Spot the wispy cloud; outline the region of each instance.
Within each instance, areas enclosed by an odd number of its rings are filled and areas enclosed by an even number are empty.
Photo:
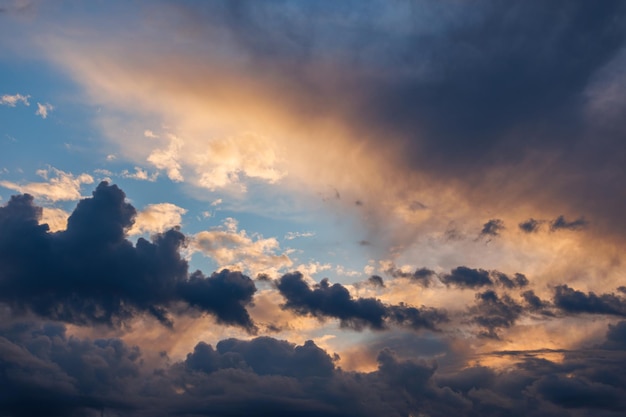
[[[30,95],[23,95],[18,93],[18,94],[11,95],[5,94],[0,97],[0,104],[5,105],[11,107],[15,107],[19,103],[29,106],[30,104],[28,100],[30,97]]]
[[[316,236],[314,232],[288,232],[284,237],[285,240],[292,240],[298,238],[304,238]]]

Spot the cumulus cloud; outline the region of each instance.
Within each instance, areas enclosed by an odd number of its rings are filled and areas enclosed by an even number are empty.
[[[87,184],[91,184],[95,181],[91,175],[84,173],[76,176],[71,173],[64,172],[55,168],[51,168],[37,172],[47,180],[47,182],[34,182],[21,184],[4,180],[0,182],[0,186],[5,188],[23,193],[27,193],[37,198],[41,198],[45,200],[56,201],[77,200],[81,198],[80,190],[82,185]]]
[[[188,265],[179,252],[185,243],[185,236],[173,229],[154,235],[151,242],[140,237],[134,247],[125,237],[136,215],[134,207],[125,201],[125,194],[116,186],[101,182],[91,197],[81,200],[68,219],[66,229],[55,233],[49,233],[47,224],[40,224],[42,209],[33,204],[33,197],[27,194],[13,197],[0,210],[0,300],[10,306],[16,314],[31,312],[43,317],[81,325],[99,323],[114,326],[122,324],[139,314],[150,314],[166,326],[173,326],[171,311],[177,302],[182,302],[199,311],[212,314],[221,323],[240,326],[252,332],[255,327],[246,309],[256,290],[253,280],[243,274],[226,270],[205,277],[200,270],[188,275]]]
[[[128,235],[133,235],[145,233],[161,233],[173,228],[182,224],[182,216],[187,213],[187,210],[172,203],[159,203],[146,206],[143,210],[139,211],[134,219],[134,224],[128,231]]]
[[[264,238],[259,235],[250,235],[244,230],[238,230],[238,222],[232,218],[227,218],[222,225],[211,230],[200,232],[194,235],[190,243],[192,249],[212,258],[222,267],[235,268],[244,271],[249,271],[259,273],[273,273],[279,270],[292,266],[293,262],[287,252],[280,253],[280,245],[276,238]]]
[[[611,293],[597,295],[593,292],[586,293],[574,289],[566,285],[558,285],[555,289],[554,297],[553,301],[556,306],[566,312],[571,313],[605,314],[626,317],[626,299],[622,296]]]
[[[367,327],[376,330],[385,329],[391,323],[414,329],[435,329],[437,325],[448,320],[445,312],[426,307],[418,308],[403,304],[395,305],[387,305],[374,298],[353,298],[345,287],[336,283],[331,285],[326,278],[311,288],[300,272],[284,274],[275,284],[285,300],[284,308],[292,310],[299,314],[305,315],[309,314],[320,319],[329,318],[338,318],[342,327],[361,330]]]
[[[310,340],[299,344],[268,337],[260,337],[249,340],[224,339],[214,345],[201,341],[181,360],[170,362],[166,356],[153,366],[146,362],[142,350],[115,338],[100,338],[92,340],[70,336],[64,326],[52,323],[14,322],[3,321],[0,331],[0,380],[7,395],[0,396],[0,413],[13,416],[86,415],[113,414],[124,416],[210,415],[215,416],[318,415],[337,417],[355,416],[359,417],[425,415],[433,416],[518,415],[556,415],[581,416],[593,414],[616,417],[625,411],[623,322],[609,326],[605,344],[594,348],[563,352],[563,360],[553,361],[537,357],[540,352],[526,351],[491,352],[490,356],[507,356],[519,360],[503,371],[475,365],[444,370],[434,362],[404,359],[386,347],[377,353],[375,369],[371,372],[345,372],[335,365],[338,358]]]

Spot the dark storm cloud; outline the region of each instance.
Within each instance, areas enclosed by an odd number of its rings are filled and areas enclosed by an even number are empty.
[[[504,222],[500,219],[491,219],[483,225],[483,227],[480,233],[480,236],[488,236],[495,237],[499,236],[501,231],[505,229]]]
[[[333,359],[323,350],[316,346],[314,342],[308,341],[301,346],[295,346],[290,343],[268,337],[260,337],[249,341],[244,341],[236,339],[229,339],[218,342],[215,350],[209,345],[202,342],[195,346],[194,352],[187,355],[185,365],[188,369],[201,371],[209,373],[222,369],[237,368],[251,371],[259,375],[279,375],[299,378],[314,377],[331,377],[335,368]]]
[[[588,222],[584,218],[580,218],[572,221],[567,221],[563,215],[561,215],[550,223],[550,228],[552,231],[563,230],[563,229],[568,230],[578,230],[582,229],[588,225]]]
[[[518,357],[519,361],[500,371],[481,366],[450,367],[442,371],[435,361],[401,360],[391,349],[383,348],[377,355],[377,370],[368,373],[345,372],[335,366],[336,359],[310,341],[299,345],[263,336],[250,340],[226,339],[213,346],[200,341],[182,362],[157,364],[153,369],[145,363],[138,348],[129,346],[119,339],[97,339],[92,341],[68,336],[62,324],[22,322],[2,323],[0,331],[0,415],[17,417],[117,415],[121,417],[149,416],[162,417],[170,415],[228,417],[249,416],[353,416],[357,417],[427,415],[434,417],[454,416],[568,416],[579,417],[591,415],[618,417],[626,411],[626,378],[623,372],[626,361],[624,322],[609,326],[605,343],[593,349],[574,351],[560,351],[564,358],[557,363],[541,358],[539,351],[505,352],[509,357]],[[447,349],[445,344],[434,346],[433,354]]]
[[[311,288],[299,272],[284,274],[276,283],[278,289],[286,301],[283,307],[302,315],[311,315],[320,319],[329,318],[339,318],[341,326],[357,330],[369,327],[375,330],[382,330],[392,323],[415,329],[425,328],[430,329],[435,329],[437,324],[448,320],[445,312],[430,308],[417,308],[403,304],[395,305],[387,305],[375,298],[353,298],[345,287],[338,283],[331,285],[326,278]]]
[[[10,305],[15,313],[28,310],[47,318],[78,324],[101,324],[117,325],[131,318],[137,313],[149,313],[167,326],[171,326],[170,307],[177,302],[184,302],[203,312],[213,314],[222,323],[242,326],[253,332],[254,326],[245,308],[251,301],[256,289],[252,280],[238,272],[222,271],[205,278],[199,270],[188,277],[188,264],[179,253],[185,241],[184,235],[175,229],[154,236],[151,242],[140,237],[135,245],[125,239],[125,233],[132,226],[136,210],[125,201],[125,194],[116,186],[102,182],[95,190],[92,197],[80,201],[68,220],[67,230],[49,234],[47,225],[39,223],[42,209],[33,205],[33,198],[28,195],[13,196],[5,207],[0,207],[0,301]]]
[[[4,416],[26,417],[35,416],[67,416],[90,415],[89,409],[113,408],[132,414],[140,367],[140,351],[135,347],[130,347],[116,339],[101,339],[90,341],[67,337],[63,325],[54,324],[17,323],[11,326],[0,329],[0,384],[3,388],[0,394],[0,414]]]
[[[586,294],[580,291],[573,289],[566,285],[560,285],[555,287],[554,302],[555,306],[566,312],[571,313],[605,314],[626,317],[626,299],[612,293],[596,295],[593,291]]]
[[[569,209],[576,206],[595,223],[602,223],[605,231],[621,237],[626,229],[622,216],[626,194],[624,188],[626,159],[620,134],[622,120],[599,119],[589,112],[592,90],[599,77],[609,77],[604,70],[623,50],[626,37],[626,5],[618,0],[597,2],[560,0],[555,2],[523,1],[502,2],[487,0],[475,2],[389,2],[377,1],[317,2],[296,7],[289,1],[259,2],[254,1],[190,3],[183,7],[190,25],[199,31],[218,28],[233,38],[235,48],[253,60],[256,73],[276,80],[279,86],[300,92],[303,99],[292,98],[288,105],[314,115],[332,113],[357,130],[358,137],[375,148],[394,142],[402,148],[404,160],[395,165],[429,174],[434,178],[452,178],[464,188],[479,188],[475,202],[517,193],[522,184],[537,190],[537,204]],[[485,180],[495,171],[503,180],[491,189]],[[524,230],[533,231],[539,225],[526,222]],[[328,97],[342,97],[330,107]],[[612,79],[603,79],[604,85],[611,86]],[[624,85],[615,85],[616,91],[623,91]],[[521,197],[509,203],[517,207]],[[523,202],[535,203],[533,196]]]

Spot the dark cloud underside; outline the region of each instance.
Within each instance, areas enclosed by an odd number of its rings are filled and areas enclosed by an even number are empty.
[[[256,289],[250,278],[238,272],[223,271],[206,277],[198,271],[188,276],[188,263],[180,256],[180,250],[186,241],[184,235],[175,229],[153,236],[152,243],[140,237],[135,246],[125,238],[125,233],[132,226],[136,210],[125,201],[125,194],[116,186],[102,182],[93,193],[93,197],[81,200],[68,220],[67,230],[55,233],[49,233],[47,225],[39,223],[42,210],[34,205],[30,195],[13,196],[5,207],[0,207],[0,300],[13,308],[15,313],[28,310],[47,318],[78,324],[97,324],[118,325],[140,313],[149,313],[166,325],[171,327],[170,309],[175,302],[183,302],[201,311],[213,314],[220,322],[241,326],[253,331],[254,325],[245,308],[251,301]]]

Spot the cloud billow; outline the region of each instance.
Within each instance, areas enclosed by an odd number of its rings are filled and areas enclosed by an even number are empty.
[[[283,307],[302,315],[311,315],[320,319],[329,318],[338,318],[342,327],[358,330],[368,327],[375,330],[386,329],[389,324],[395,324],[414,329],[437,329],[437,324],[448,321],[445,311],[425,307],[417,308],[401,303],[397,305],[388,305],[375,298],[353,298],[345,287],[337,283],[331,285],[327,279],[323,279],[320,283],[311,288],[300,272],[287,273],[275,282],[277,288],[286,301]]]
[[[68,219],[66,230],[50,234],[46,224],[38,224],[43,210],[33,204],[33,198],[27,194],[12,197],[5,207],[0,207],[0,300],[11,306],[14,312],[31,311],[40,316],[76,324],[97,324],[118,325],[141,313],[149,313],[167,326],[173,325],[170,315],[172,304],[182,302],[215,316],[220,323],[241,326],[253,332],[254,325],[245,307],[250,303],[256,289],[250,278],[237,272],[225,270],[205,278],[200,272],[189,275],[187,261],[181,257],[180,250],[185,244],[185,236],[175,229],[154,235],[151,242],[140,237],[135,246],[125,238],[136,214],[134,207],[125,201],[125,194],[116,186],[103,182],[98,185],[91,198],[82,199]]]

